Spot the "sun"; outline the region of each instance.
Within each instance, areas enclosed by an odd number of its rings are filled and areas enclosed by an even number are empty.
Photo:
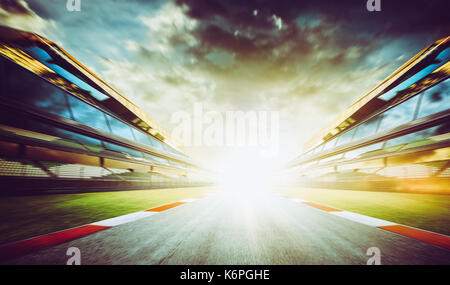
[[[269,161],[257,155],[242,151],[229,156],[223,163],[221,168],[218,173],[218,183],[220,188],[224,191],[244,194],[248,193],[255,194],[260,194],[268,191],[269,188],[272,183],[273,167]]]

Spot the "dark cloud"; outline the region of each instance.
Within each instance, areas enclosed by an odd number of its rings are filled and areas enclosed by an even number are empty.
[[[446,1],[433,0],[429,1],[382,1],[382,12],[367,12],[365,0],[333,1],[311,1],[282,0],[274,1],[252,0],[243,1],[223,0],[176,0],[176,4],[184,8],[185,14],[199,22],[191,34],[198,40],[198,45],[190,48],[189,53],[196,58],[197,62],[193,68],[204,69],[230,81],[247,79],[257,85],[267,81],[282,84],[290,84],[293,96],[311,96],[311,90],[325,90],[329,79],[340,75],[343,81],[347,73],[357,69],[364,71],[381,66],[383,76],[394,69],[392,58],[381,58],[382,53],[396,54],[388,50],[392,42],[404,41],[410,45],[410,49],[396,52],[402,55],[411,56],[431,42],[445,36],[449,29],[449,17],[445,17]],[[218,49],[232,54],[236,63],[225,68],[217,68],[207,56]],[[294,81],[302,76],[309,78],[309,82],[299,84]]]
[[[26,1],[30,9],[32,10],[38,15],[43,18],[47,19],[51,19],[55,18],[56,15],[50,10],[49,11],[49,7],[56,6],[61,6],[61,2],[57,3],[54,2],[54,0],[48,1],[45,4],[39,1],[35,0],[28,0]]]
[[[15,0],[3,0],[1,1],[0,2],[0,7],[2,8],[6,11],[13,14],[20,14],[29,15],[30,13],[30,11],[23,5],[21,1]]]
[[[243,1],[235,0],[176,0],[177,5],[184,5],[188,7],[187,15],[203,21],[210,21],[218,18],[225,18],[234,25],[240,25],[244,24],[256,27],[260,26],[262,22],[261,17],[253,17],[253,11],[257,10],[259,16],[266,17],[274,14],[289,22],[294,20],[300,15],[310,13],[322,14],[331,20],[341,20],[361,22],[365,24],[356,26],[363,29],[372,24],[387,24],[389,27],[388,31],[395,33],[402,31],[410,32],[421,31],[426,31],[449,27],[449,19],[447,15],[448,1],[442,0],[411,0],[381,1],[382,13],[371,13],[366,10],[366,0],[350,0],[344,1],[324,0],[320,1],[314,0],[280,0],[276,1],[252,0]]]
[[[221,48],[246,55],[252,52],[263,52],[290,41],[298,43],[298,46],[305,46],[309,42],[304,39],[313,33],[318,34],[324,23],[338,27],[337,33],[329,36],[339,37],[334,41],[342,46],[349,45],[361,45],[361,38],[370,38],[374,40],[381,37],[385,39],[401,36],[414,35],[426,33],[436,39],[447,35],[450,28],[450,18],[447,14],[447,1],[442,0],[420,1],[403,0],[395,1],[382,1],[382,12],[367,12],[365,0],[333,1],[316,1],[308,0],[304,1],[290,0],[267,1],[255,0],[240,1],[226,0],[176,0],[177,4],[187,8],[186,14],[191,17],[200,21],[200,25],[196,34],[203,45]],[[302,17],[307,19],[316,18],[321,22],[314,28],[305,28],[301,31],[296,31],[293,27],[298,25]],[[277,36],[277,27],[273,23],[273,16],[279,17],[286,29],[279,31],[281,35]],[[240,36],[235,36],[235,31],[239,31]]]
[[[202,46],[207,48],[209,51],[211,47],[220,48],[226,50],[230,52],[236,52],[240,54],[247,55],[252,52],[254,52],[257,48],[254,42],[247,38],[234,36],[233,34],[225,30],[217,25],[212,24],[204,27],[204,28],[197,30],[194,34],[202,40]]]

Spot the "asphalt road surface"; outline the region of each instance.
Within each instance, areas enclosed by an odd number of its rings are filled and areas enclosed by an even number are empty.
[[[256,264],[365,264],[370,257],[365,254],[369,247],[378,247],[381,251],[381,264],[450,264],[450,251],[419,241],[348,220],[290,200],[270,194],[259,196],[250,195],[244,196],[217,193],[210,196],[131,223],[125,224],[65,243],[38,251],[6,262],[10,264],[66,264],[67,259],[66,252],[69,247],[78,247],[81,252],[81,264],[178,264],[182,265],[213,264],[229,265]]]

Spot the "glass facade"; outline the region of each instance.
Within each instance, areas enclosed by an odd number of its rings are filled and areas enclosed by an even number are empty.
[[[359,148],[355,150],[349,151],[345,153],[344,152],[343,158],[347,160],[348,159],[354,159],[369,155],[372,152],[376,150],[378,150],[382,148],[383,143],[377,143],[365,147]]]
[[[350,130],[344,133],[340,136],[338,138],[337,142],[337,146],[339,146],[352,141],[355,131],[354,127],[353,129]]]
[[[449,122],[442,124],[426,129],[392,139],[387,141],[385,147],[393,147],[400,146],[404,148],[402,149],[408,148],[422,146],[438,142],[445,139],[448,139],[448,136],[440,137],[442,135],[450,133],[450,123]]]
[[[343,187],[342,189],[396,191],[406,186],[402,179],[427,179],[419,183],[408,184],[409,190],[420,191],[432,191],[439,193],[448,189],[448,179],[450,175],[449,163],[450,159],[450,116],[448,112],[450,108],[449,79],[445,79],[388,109],[380,110],[364,122],[336,136],[314,148],[296,162],[292,164],[291,173],[296,176],[297,183],[303,183],[307,186],[330,188]]]
[[[431,144],[450,139],[450,123],[448,122],[415,132],[382,142],[376,143],[349,151],[330,156],[319,161],[321,163],[343,160],[350,160],[360,158],[368,157],[375,154],[380,154],[388,152],[393,152],[421,146],[425,146]]]
[[[109,97],[91,86],[59,65],[55,63],[57,60],[51,57],[46,51],[41,48],[37,46],[31,46],[23,47],[22,45],[22,49],[48,67],[64,78],[71,82],[72,82],[89,93],[97,99],[101,101],[109,98]]]
[[[134,138],[133,134],[131,130],[131,127],[120,121],[111,117],[112,116],[107,116],[107,120],[113,134],[126,138],[130,140],[134,140]]]
[[[391,99],[397,95],[397,93],[407,88],[416,82],[422,79],[427,76],[438,68],[440,67],[450,60],[450,48],[447,48],[439,53],[434,60],[435,63],[427,66],[404,81],[379,97],[381,99],[387,101]]]
[[[379,132],[394,128],[409,122],[414,119],[414,114],[418,100],[418,96],[416,96],[398,105],[379,115],[381,122],[378,131]]]
[[[21,193],[34,193],[41,191],[50,193],[88,191],[97,191],[101,189],[131,189],[147,187],[204,185],[210,183],[207,173],[190,163],[190,159],[173,145],[168,132],[112,87],[57,46],[37,35],[0,26],[0,134],[3,152],[0,179],[4,176],[20,176],[20,182],[14,187],[8,187],[15,196],[17,189]],[[29,184],[25,179],[31,179]]]
[[[53,85],[42,78],[0,56],[0,60],[3,66],[5,74],[2,86],[4,91],[1,95],[13,101],[26,106],[30,106],[42,111],[43,110],[52,114],[69,119],[74,120],[84,125],[134,141],[165,151],[179,155],[180,153],[157,139],[115,118],[109,114],[74,96]],[[142,158],[143,154],[140,152],[110,143],[103,142],[101,146],[111,150]],[[44,61],[50,58],[46,52],[38,48],[33,48],[31,53]],[[73,80],[74,75],[69,76],[67,72],[64,77],[67,79]],[[92,92],[100,92],[92,87],[87,91]],[[81,137],[88,138],[86,135]],[[96,147],[100,147],[97,143]]]
[[[33,107],[39,109],[44,109],[48,112],[59,116],[71,119],[70,111],[69,111],[66,98],[66,93],[60,89],[46,82],[37,76],[32,75],[30,72],[12,63],[7,61],[2,57],[0,57],[0,61],[4,61],[4,75],[2,87],[4,91],[1,95],[10,99]]]
[[[316,155],[326,150],[331,150],[336,147],[355,141],[361,140],[373,135],[399,127],[414,120],[426,117],[450,109],[450,81],[447,79],[408,99],[381,113],[369,119],[365,122],[334,138],[320,145],[308,153],[308,155]]]
[[[421,100],[422,100],[419,108],[418,117],[419,118],[425,117],[436,113],[450,109],[450,81],[448,78],[446,81],[440,84],[434,86],[427,90],[423,92]]]
[[[379,123],[379,118],[377,117],[370,119],[356,128],[356,133],[354,137],[355,140],[364,138],[375,134],[377,130]]]
[[[67,96],[71,112],[74,120],[88,126],[107,132],[111,132],[106,120],[104,113],[98,109],[84,102],[79,99],[69,95],[65,95]]]

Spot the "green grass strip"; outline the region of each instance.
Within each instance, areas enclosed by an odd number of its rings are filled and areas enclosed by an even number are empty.
[[[103,192],[99,193],[65,194],[15,197],[0,197],[0,244],[11,242],[70,228],[147,209],[160,205],[189,198],[200,197],[214,189],[205,187],[192,188],[182,188],[130,191]]]
[[[450,236],[450,195],[424,194],[383,192],[357,191],[325,189],[293,187],[280,189],[279,193],[307,200],[368,216],[440,233]]]

